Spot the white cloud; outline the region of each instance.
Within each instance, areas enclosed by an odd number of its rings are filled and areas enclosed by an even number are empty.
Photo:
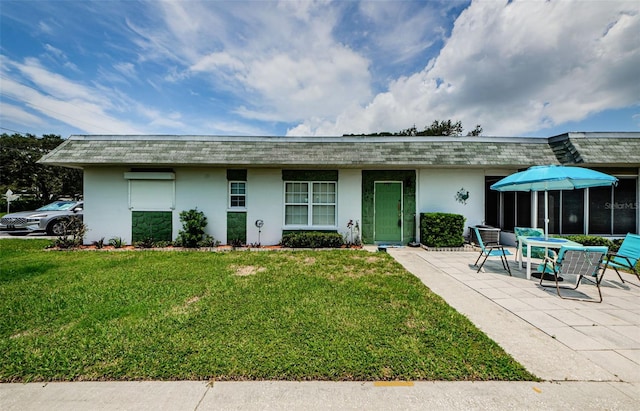
[[[3,90],[13,104],[24,100],[23,115],[40,112],[88,132],[171,132],[268,134],[292,124],[288,134],[323,135],[401,130],[414,124],[420,129],[436,119],[461,120],[469,130],[480,122],[487,134],[517,135],[586,118],[597,112],[639,104],[640,86],[637,69],[640,65],[640,5],[630,1],[474,1],[460,13],[467,1],[336,1],[222,2],[169,0],[165,1],[125,2],[117,9],[101,2],[70,2],[67,9],[51,1],[41,13],[11,12],[15,27],[30,27],[19,33],[33,33],[29,45],[40,48],[42,55],[3,46],[5,55],[22,55],[20,62],[2,56]]]
[[[74,72],[78,73],[80,71],[76,64],[75,64],[69,60],[65,52],[47,43],[43,45],[46,52],[43,57],[48,59],[56,64],[59,64],[63,67]]]
[[[190,70],[194,72],[200,72],[215,71],[219,69],[244,70],[245,66],[242,61],[226,52],[214,52],[199,58],[197,62],[190,67]]]
[[[123,62],[115,64],[114,63],[113,67],[116,71],[120,73],[126,77],[134,79],[137,79],[137,74],[135,66],[132,63],[128,62]]]
[[[50,24],[44,21],[40,21],[38,24],[38,26],[41,32],[48,34],[50,34],[54,31]]]
[[[374,45],[375,53],[385,59],[391,59],[396,63],[410,59],[419,55],[441,37],[443,29],[440,11],[437,7],[442,5],[426,2],[420,2],[417,7],[415,3],[390,1],[364,1],[359,3],[359,9],[365,17],[370,20],[367,36],[371,39]]]
[[[48,52],[54,55],[59,59],[63,60],[67,60],[65,53],[61,50],[49,44],[44,44],[44,49]]]
[[[308,120],[290,130],[288,134],[336,135],[354,132],[398,131],[415,123],[420,128],[435,119],[461,120],[469,130],[479,123],[485,128],[485,134],[514,135],[570,121],[575,121],[602,110],[638,104],[640,92],[637,70],[640,65],[640,4],[632,2],[572,2],[493,1],[472,3],[458,18],[451,35],[438,57],[423,70],[410,76],[400,78],[390,83],[387,91],[374,97],[370,104],[336,117]]]
[[[21,102],[33,112],[39,112],[46,116],[67,124],[89,133],[140,133],[142,130],[109,114],[108,110],[117,108],[117,104],[109,100],[103,91],[78,84],[58,74],[49,72],[36,59],[30,58],[23,64],[7,60],[8,66],[12,67],[28,78],[33,87],[14,80],[15,75],[4,71],[2,84],[4,96]]]
[[[17,106],[2,102],[0,102],[0,118],[3,123],[8,122],[12,122],[23,126],[44,125],[44,121],[39,117],[35,115],[28,112],[22,108]]]
[[[32,82],[36,83],[43,92],[61,99],[77,99],[91,102],[104,104],[105,100],[103,97],[93,93],[86,87],[78,83],[74,82],[59,74],[51,72],[41,65],[37,59],[33,58],[26,58],[24,64],[14,63],[14,67]]]
[[[222,90],[245,102],[231,111],[248,118],[283,122],[300,121],[313,115],[336,116],[353,102],[364,103],[371,97],[369,63],[365,57],[334,39],[332,33],[337,23],[338,10],[328,2],[296,2],[285,1],[277,3],[247,2],[225,3],[225,8],[210,2],[167,2],[155,3],[157,14],[163,18],[164,25],[155,28],[130,25],[141,37],[136,43],[146,50],[141,59],[165,60],[187,66],[185,70],[169,69],[165,80],[174,82],[197,78],[205,80],[216,91]]]
[[[363,104],[370,95],[369,86],[368,61],[347,49],[337,47],[330,50],[326,55],[306,56],[295,59],[287,54],[272,55],[261,61],[254,61],[242,81],[246,86],[258,91],[267,107],[271,107],[277,117],[285,121],[292,121],[313,116],[333,116],[338,114],[354,101]],[[244,114],[254,118],[247,110]]]

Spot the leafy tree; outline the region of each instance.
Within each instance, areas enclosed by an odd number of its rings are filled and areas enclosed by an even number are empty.
[[[416,135],[421,136],[461,136],[463,129],[461,121],[453,122],[450,120],[445,120],[441,121],[435,120],[429,127],[425,127],[424,131],[417,132]]]
[[[384,132],[361,134],[345,134],[345,136],[461,136],[463,132],[463,127],[461,121],[452,122],[450,119],[440,121],[436,120],[429,126],[420,131],[416,128],[415,124],[411,127],[399,131],[394,133]],[[479,123],[474,129],[466,134],[468,136],[479,136],[484,131]]]
[[[482,133],[483,131],[483,127],[482,129],[481,125],[477,124],[474,130],[471,131],[467,133],[467,136],[480,136]]]
[[[37,163],[40,158],[58,146],[64,141],[60,136],[51,134],[44,135],[40,138],[33,135],[9,134],[3,133],[0,137],[0,195],[10,189],[17,194],[29,194],[34,196],[36,205],[41,205],[60,197],[69,197],[76,198],[82,195],[83,188],[82,183],[82,170],[70,169],[62,167],[45,165]]]

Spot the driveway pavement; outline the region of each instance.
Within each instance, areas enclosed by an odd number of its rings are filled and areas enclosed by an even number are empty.
[[[387,252],[451,305],[466,316],[532,373],[546,381],[540,382],[282,382],[273,381],[208,383],[200,381],[140,382],[99,382],[0,384],[0,410],[328,410],[569,410],[640,410],[640,287],[623,286],[616,281],[609,281],[603,291],[604,301],[600,304],[562,300],[556,294],[540,288],[535,281],[525,279],[524,271],[512,264],[514,277],[509,277],[498,262],[487,262],[485,272],[476,273],[472,266],[477,254],[466,252],[433,252],[410,248],[390,248]],[[615,274],[611,271],[605,278],[616,280]]]

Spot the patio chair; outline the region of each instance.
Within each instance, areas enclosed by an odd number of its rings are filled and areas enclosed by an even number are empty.
[[[604,246],[562,246],[558,254],[557,258],[546,257],[544,262],[538,267],[538,271],[542,273],[540,280],[540,285],[546,288],[550,288],[555,286],[558,296],[564,299],[592,302],[602,302],[602,297],[600,286],[606,266],[601,270],[602,264],[608,251],[608,247]],[[582,298],[563,294],[560,290],[576,290],[583,280],[595,284],[599,295],[599,301],[589,298]],[[576,276],[576,281],[575,286],[560,286],[560,282],[569,276]],[[547,285],[543,283],[546,281],[554,281],[556,285]],[[547,280],[544,274],[548,274],[552,276],[554,280]]]
[[[628,233],[626,236],[617,252],[610,252],[607,257],[607,266],[614,268],[618,276],[623,283],[625,282],[618,269],[623,269],[630,270],[638,279],[640,282],[640,275],[636,267],[640,258],[640,235]]]
[[[518,240],[518,236],[533,237],[544,237],[544,229],[540,228],[520,227],[514,227],[514,232],[516,240],[516,247],[517,253],[515,258],[517,262],[520,257],[520,266],[522,267],[524,264],[524,258],[527,257],[527,247],[521,247]],[[531,257],[541,259],[545,258],[545,247],[537,247],[533,246],[535,247],[531,247]],[[548,248],[547,253],[547,257],[553,257],[556,255],[554,251]],[[517,254],[521,251],[521,255]]]
[[[472,227],[475,232],[475,237],[474,241],[481,250],[479,255],[474,265],[477,266],[480,259],[484,256],[484,259],[478,268],[477,272],[480,272],[486,261],[490,257],[500,257],[503,267],[509,274],[511,276],[511,271],[507,260],[507,256],[512,255],[509,251],[504,249],[498,242],[484,242],[477,227]]]

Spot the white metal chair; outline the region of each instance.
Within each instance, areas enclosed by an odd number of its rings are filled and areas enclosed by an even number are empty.
[[[477,272],[480,272],[486,261],[490,257],[500,257],[503,267],[509,274],[511,276],[511,271],[507,260],[507,256],[512,255],[509,250],[505,250],[503,246],[497,241],[488,241],[485,243],[477,227],[473,227],[475,234],[475,240],[476,244],[481,250],[479,255],[474,265],[477,266],[480,259],[484,257],[483,261],[478,268]]]
[[[607,246],[562,246],[556,259],[548,257],[546,257],[544,262],[538,267],[538,271],[542,273],[540,280],[540,285],[546,288],[551,287],[555,287],[558,295],[562,298],[581,301],[596,302],[602,302],[602,295],[600,286],[606,267],[602,268],[602,264],[608,250]],[[599,297],[598,301],[591,298],[574,296],[561,293],[561,290],[577,290],[583,279],[596,285]],[[576,276],[576,281],[574,286],[560,286],[560,282],[570,276]],[[547,285],[543,283],[546,281],[555,281],[555,285]],[[545,273],[550,275],[554,278],[550,280],[545,279]]]

